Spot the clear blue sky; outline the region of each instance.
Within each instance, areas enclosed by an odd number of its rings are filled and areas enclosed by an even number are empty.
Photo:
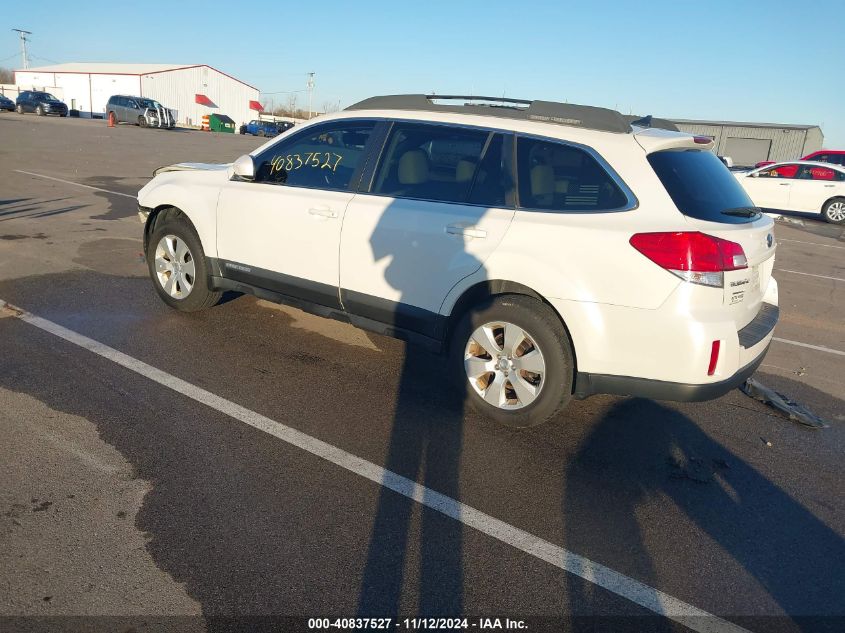
[[[72,61],[206,63],[258,87],[264,93],[304,90],[308,70],[316,72],[315,107],[339,100],[341,107],[374,94],[409,92],[467,93],[561,100],[669,117],[811,124],[822,125],[826,147],[845,148],[845,59],[842,55],[845,0],[686,1],[642,0],[629,2],[602,0],[563,1],[383,1],[274,3],[151,1],[141,2],[6,2],[0,34],[0,65],[19,68],[17,28],[33,31],[30,49],[33,65]],[[155,17],[165,7],[166,17]]]

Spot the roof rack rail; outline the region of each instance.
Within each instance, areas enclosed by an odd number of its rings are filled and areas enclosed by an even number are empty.
[[[406,94],[371,97],[346,108],[346,110],[363,110],[384,109],[458,113],[554,123],[595,130],[619,133],[632,133],[630,121],[617,111],[605,108],[547,101],[478,96]],[[436,103],[442,101],[461,101],[464,103],[450,104]]]

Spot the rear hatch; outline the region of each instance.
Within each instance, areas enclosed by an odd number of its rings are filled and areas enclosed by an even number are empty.
[[[729,310],[738,330],[743,328],[757,316],[771,276],[774,263],[775,245],[772,219],[757,210],[741,185],[715,154],[710,151],[706,141],[687,137],[677,138],[677,146],[661,148],[648,154],[648,160],[678,209],[684,216],[690,231],[696,231],[738,244],[748,263],[742,267],[742,255],[733,255],[734,261],[739,267],[735,270],[725,270],[721,301],[725,309]]]

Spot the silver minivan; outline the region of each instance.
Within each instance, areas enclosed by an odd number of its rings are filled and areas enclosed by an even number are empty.
[[[120,95],[114,95],[107,101],[107,117],[114,116],[114,123],[130,123],[145,127],[156,127],[173,128],[175,124],[175,113],[158,102],[150,98]]]

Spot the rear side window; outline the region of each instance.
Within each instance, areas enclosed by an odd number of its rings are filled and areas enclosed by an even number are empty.
[[[686,216],[703,220],[728,224],[748,223],[754,220],[755,216],[747,217],[724,212],[753,208],[754,204],[741,185],[715,154],[704,150],[664,150],[647,155],[649,162],[678,209]]]
[[[517,154],[520,208],[557,212],[605,211],[624,208],[629,202],[626,196],[604,168],[588,152],[573,146],[548,140],[519,137],[517,143]]]
[[[376,177],[373,193],[388,196],[458,203],[467,203],[495,207],[511,206],[513,202],[513,186],[504,149],[506,142],[502,134],[479,130],[427,124],[397,123],[393,127],[387,142],[385,154]]]

